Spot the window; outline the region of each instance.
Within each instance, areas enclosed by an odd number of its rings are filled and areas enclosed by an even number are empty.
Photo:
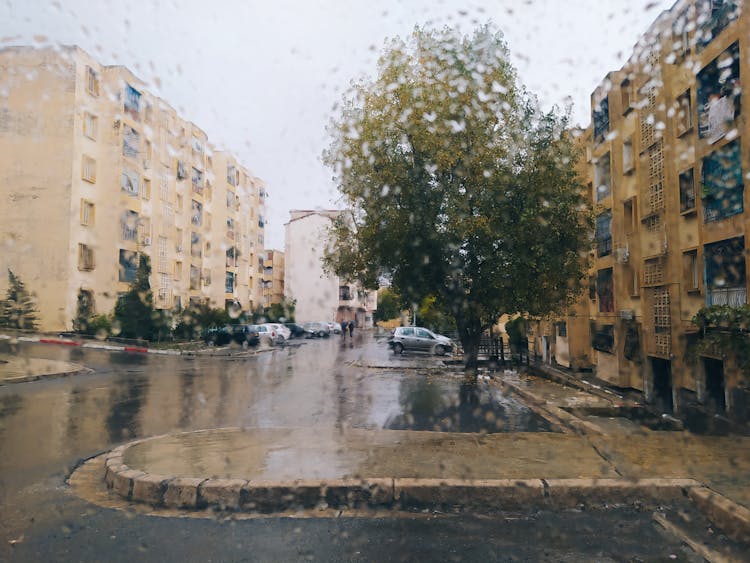
[[[623,202],[624,222],[624,229],[626,234],[632,234],[636,231],[637,219],[637,196],[634,196]]]
[[[234,219],[228,217],[226,221],[227,225],[227,231],[226,235],[228,239],[234,240],[235,238],[235,224]]]
[[[126,124],[123,127],[123,147],[122,152],[123,156],[134,159],[138,157],[139,151],[139,140],[140,136],[138,132]]]
[[[135,171],[124,169],[121,175],[121,189],[126,192],[129,196],[134,197],[138,197],[139,193],[139,176]]]
[[[192,168],[192,187],[193,191],[202,195],[204,186],[203,179],[203,172],[195,168]]]
[[[95,140],[97,136],[98,124],[98,117],[88,112],[84,112],[83,121],[83,132],[85,136],[91,139]]]
[[[190,267],[189,286],[190,290],[195,290],[200,289],[200,280],[201,278],[200,273],[200,269],[196,267],[191,265]]]
[[[89,201],[85,200],[81,200],[80,213],[80,221],[81,225],[90,226],[94,224],[95,214],[95,208],[93,203]]]
[[[597,245],[597,253],[598,257],[603,257],[612,253],[612,243],[611,226],[612,214],[610,209],[596,216],[596,232],[595,236]]]
[[[149,200],[151,197],[151,180],[144,178],[142,182],[141,197],[145,200]]]
[[[740,101],[741,97],[739,51],[738,43],[736,42],[727,49],[698,73],[697,80],[697,101],[699,137],[707,139],[709,143],[715,143],[732,129],[734,119],[740,115]]]
[[[176,239],[175,250],[178,254],[179,253],[183,252],[183,230],[177,227],[176,232]]]
[[[235,279],[235,274],[232,272],[226,272],[225,283],[225,293],[233,293],[234,289]]]
[[[683,252],[683,278],[686,290],[689,292],[694,292],[699,290],[700,276],[700,271],[698,261],[697,250],[691,250]]]
[[[202,257],[202,246],[201,235],[196,232],[191,232],[191,245],[190,252],[192,257],[198,258]]]
[[[695,194],[694,173],[692,168],[684,171],[679,174],[680,212],[687,212],[695,209]]]
[[[163,174],[159,181],[160,199],[165,202],[170,200],[170,195],[168,182],[166,177]]]
[[[153,146],[151,141],[145,139],[144,152],[144,168],[148,168],[151,166],[151,162],[153,151]]]
[[[698,20],[698,29],[696,35],[696,41],[699,51],[703,49],[731,23],[738,17],[739,13],[738,2],[731,0],[698,0],[696,5]]]
[[[595,162],[595,179],[596,201],[598,202],[607,197],[611,194],[611,175],[610,171],[611,167],[610,162],[610,153],[608,152]]]
[[[339,287],[339,300],[342,301],[347,301],[352,300],[350,287],[348,285],[344,285]]]
[[[614,312],[613,269],[610,268],[597,271],[596,289],[597,291],[597,297],[599,305],[599,312]]]
[[[158,255],[161,262],[167,259],[168,253],[167,249],[168,239],[163,236],[159,236],[158,241]]]
[[[176,171],[176,177],[178,180],[182,180],[187,178],[187,167],[185,163],[181,161],[177,160]]]
[[[703,158],[702,173],[704,221],[706,223],[719,220],[743,212],[743,179],[742,174],[740,140],[736,139],[720,148]]]
[[[99,96],[99,88],[100,82],[99,73],[95,71],[92,67],[88,66],[86,68],[86,89],[88,93],[94,96]]]
[[[78,269],[84,271],[89,271],[94,269],[94,261],[93,248],[85,244],[79,243],[78,246]]]
[[[191,200],[191,223],[197,226],[201,226],[203,221],[203,207],[201,203],[195,200]]]
[[[136,121],[140,120],[141,100],[141,93],[129,84],[127,84],[125,90],[124,109],[126,114],[131,116]]]
[[[184,204],[184,199],[182,195],[178,194],[177,193],[175,197],[176,205],[176,213],[181,214],[183,210]]]
[[[130,210],[126,210],[121,217],[121,237],[123,241],[135,241],[137,238],[139,221],[139,217],[137,212]]]
[[[138,256],[137,252],[121,249],[119,251],[119,273],[118,277],[119,281],[128,283],[134,281],[135,279],[138,263]]]
[[[633,101],[632,84],[628,78],[622,81],[620,86],[621,100],[622,110],[623,114],[628,113],[634,106]]]
[[[604,140],[605,137],[609,130],[609,118],[608,97],[606,97],[594,106],[592,120],[594,128],[594,142],[599,143]]]
[[[728,305],[732,307],[742,306],[747,303],[746,268],[744,237],[736,237],[704,246],[704,263],[706,287],[706,305]]]
[[[675,116],[677,128],[677,136],[684,134],[692,128],[692,108],[691,103],[690,90],[688,90],[678,97],[676,103],[676,114]]]
[[[654,286],[664,284],[664,264],[660,257],[645,260],[643,269],[644,277],[643,282],[645,286],[653,287]]]
[[[592,348],[601,352],[612,353],[614,349],[614,325],[600,325],[592,321],[591,326],[591,340]]]
[[[558,337],[567,338],[567,324],[565,321],[561,321],[557,323],[556,322],[557,328],[557,335]]]
[[[179,281],[182,277],[182,270],[183,264],[180,260],[175,262],[174,275],[174,279]]]
[[[690,50],[689,35],[689,22],[688,9],[686,8],[675,17],[672,24],[672,53],[675,58],[674,63],[680,63],[689,54]]]
[[[239,172],[234,165],[227,165],[227,183],[233,186],[237,186],[239,182]]]
[[[207,268],[206,267],[203,271],[203,285],[206,286],[210,286],[211,284],[211,270]]]
[[[632,137],[627,139],[623,143],[623,172],[627,174],[628,173],[633,171],[635,166],[634,162],[633,141]]]
[[[226,196],[226,208],[230,208],[234,205],[235,201],[235,197],[236,197],[234,192],[230,190],[228,190]]]
[[[198,153],[202,154],[204,150],[203,145],[200,139],[194,136],[193,135],[192,142],[192,150]]]
[[[92,183],[96,183],[96,161],[91,157],[83,154],[82,163],[82,179],[88,182]]]

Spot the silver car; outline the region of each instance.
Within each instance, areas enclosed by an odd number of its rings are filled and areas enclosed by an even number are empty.
[[[431,353],[439,355],[452,354],[454,348],[453,343],[449,337],[434,333],[428,329],[421,327],[399,327],[393,330],[387,341],[389,346],[393,349],[394,353],[399,354],[406,350],[419,351]]]

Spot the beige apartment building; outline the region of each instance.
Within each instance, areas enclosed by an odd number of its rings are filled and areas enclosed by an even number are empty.
[[[284,300],[285,294],[284,280],[285,272],[285,258],[284,253],[277,250],[266,250],[264,256],[264,278],[263,303],[264,307],[268,307],[273,304],[279,304]]]
[[[589,326],[578,323],[560,343],[564,347],[575,341],[579,354],[595,368],[597,376],[614,385],[643,391],[647,399],[668,411],[699,405],[729,414],[748,405],[747,376],[741,372],[732,353],[696,353],[699,334],[691,319],[703,307],[715,305],[741,306],[747,303],[747,265],[746,232],[750,226],[748,201],[744,186],[750,167],[746,93],[750,91],[750,16],[737,1],[679,0],[670,10],[663,12],[641,38],[628,62],[621,69],[609,73],[592,95],[592,125],[586,133],[586,171],[596,216],[595,248],[589,290],[578,309],[588,309]],[[590,343],[588,353],[581,352],[582,343]],[[561,336],[547,331],[557,344]]]
[[[264,246],[263,218],[267,198],[264,184],[227,153],[213,150],[203,130],[178,115],[166,102],[148,92],[143,83],[124,66],[104,66],[78,47],[44,48],[10,47],[0,50],[0,68],[7,91],[0,99],[0,261],[1,270],[12,269],[35,294],[43,330],[70,329],[80,288],[90,293],[98,313],[112,312],[118,296],[129,288],[142,253],[150,256],[155,307],[177,310],[192,303],[207,302],[218,308],[232,303],[247,311],[260,302],[262,285],[254,267]],[[2,275],[0,290],[8,280]]]

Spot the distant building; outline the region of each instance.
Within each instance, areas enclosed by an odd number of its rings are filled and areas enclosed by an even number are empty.
[[[263,281],[264,285],[263,294],[263,303],[265,307],[283,302],[285,295],[285,287],[284,283],[285,273],[285,258],[284,253],[277,250],[266,250],[264,258],[264,270]]]
[[[285,292],[287,298],[296,300],[295,314],[297,322],[320,321],[344,321],[354,320],[359,327],[373,327],[373,314],[377,307],[377,291],[364,291],[356,285],[345,283],[337,277],[326,274],[323,270],[322,260],[327,242],[327,230],[331,223],[341,212],[337,210],[291,210],[289,222],[285,226]]]
[[[9,47],[0,50],[0,71],[6,91],[0,98],[0,273],[11,268],[36,295],[43,330],[68,330],[76,312],[78,290],[88,291],[98,313],[109,313],[134,276],[141,253],[150,256],[152,265],[151,285],[156,308],[177,309],[205,301],[218,308],[230,303],[248,311],[262,298],[261,276],[253,270],[264,247],[265,185],[228,153],[213,150],[203,130],[178,115],[165,101],[149,93],[142,82],[124,66],[104,66],[78,47],[47,48]],[[6,275],[0,275],[0,291],[7,283]]]

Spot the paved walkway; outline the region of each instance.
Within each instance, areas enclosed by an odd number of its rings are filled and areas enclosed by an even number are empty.
[[[59,377],[81,373],[90,371],[80,365],[66,362],[44,359],[28,358],[11,355],[6,355],[0,354],[0,385],[32,381],[38,380],[44,377]]]

